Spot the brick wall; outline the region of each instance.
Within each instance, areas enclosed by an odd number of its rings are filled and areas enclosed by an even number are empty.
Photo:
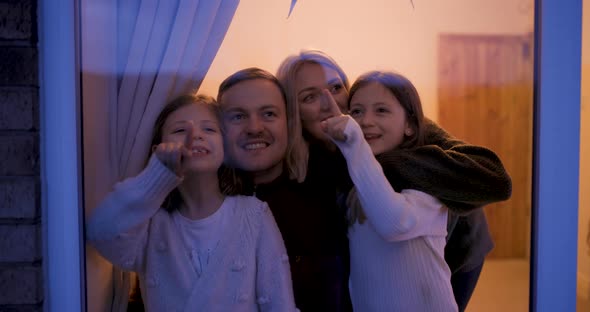
[[[42,235],[41,226],[39,144],[39,96],[36,0],[0,0],[0,312],[33,311],[42,311],[44,286],[43,282]]]

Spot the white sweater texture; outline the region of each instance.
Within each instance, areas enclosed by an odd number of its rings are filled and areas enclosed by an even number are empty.
[[[354,311],[373,312],[381,311],[444,312],[458,311],[450,281],[451,273],[444,259],[444,254],[448,209],[437,199],[425,193],[415,190],[404,190],[398,193],[392,188],[375,158],[356,121],[350,118],[345,128],[346,142],[335,141],[347,160],[349,172],[355,186],[349,195],[348,204],[361,204],[367,219],[361,225],[358,221],[350,227],[348,232],[350,248],[351,268],[349,285]]]
[[[92,213],[87,222],[87,238],[105,258],[124,270],[137,271],[146,311],[295,311],[288,259],[282,238],[267,204],[253,197],[238,196],[226,197],[221,207],[228,216],[215,251],[211,253],[206,270],[198,273],[190,258],[190,252],[183,243],[182,233],[174,221],[173,214],[160,207],[167,195],[182,181],[168,169],[154,155],[147,166],[139,175],[116,184],[113,190]]]

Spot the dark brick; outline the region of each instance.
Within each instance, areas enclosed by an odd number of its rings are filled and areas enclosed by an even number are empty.
[[[30,0],[8,1],[4,0],[0,2],[0,40],[27,40],[31,39],[33,32],[32,4]]]
[[[24,47],[0,47],[0,86],[34,86],[38,85],[38,54],[36,48]]]
[[[8,225],[4,224],[0,226],[0,250],[3,250],[0,254],[0,262],[32,262],[40,260],[40,224],[34,225]]]
[[[38,93],[37,89],[33,87],[11,87],[0,87],[0,129],[7,130],[24,130],[39,129]]]
[[[40,199],[40,189],[37,177],[0,177],[0,218],[8,218],[31,219],[38,217]]]
[[[15,304],[35,304],[40,303],[43,299],[43,294],[42,287],[43,283],[41,267],[34,267],[17,268],[11,268],[0,267],[0,305]]]
[[[2,160],[0,163],[0,176],[31,175],[39,175],[39,141],[37,133],[26,133],[18,134],[7,132],[0,135],[0,159]]]

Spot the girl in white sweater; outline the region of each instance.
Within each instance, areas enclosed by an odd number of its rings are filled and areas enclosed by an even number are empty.
[[[339,114],[334,100],[328,91],[324,91],[323,97],[333,108],[335,116],[322,122],[322,128],[338,146],[347,160],[350,175],[355,185],[347,197],[350,225],[348,234],[350,247],[351,267],[349,287],[354,310],[366,312],[379,311],[457,311],[450,280],[451,273],[444,259],[444,252],[448,213],[446,207],[435,197],[417,190],[394,190],[388,180],[396,177],[386,177],[374,156],[395,149],[423,145],[423,114],[420,100],[416,89],[408,79],[396,73],[386,72],[370,72],[358,78],[350,89],[349,106],[350,116]]]
[[[115,185],[113,190],[92,213],[87,223],[87,237],[105,258],[123,269],[138,272],[141,290],[147,311],[295,311],[288,260],[282,238],[268,206],[254,197],[227,196],[233,192],[226,185],[220,186],[218,175],[224,156],[222,137],[217,104],[213,98],[205,96],[184,95],[170,102],[162,111],[156,122],[152,144],[152,154],[145,169],[137,176],[125,180]]]

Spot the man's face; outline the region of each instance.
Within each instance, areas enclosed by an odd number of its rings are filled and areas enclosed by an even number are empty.
[[[254,174],[255,183],[270,182],[281,174],[283,167],[283,160],[286,154],[288,139],[286,107],[281,91],[273,82],[262,79],[255,79],[241,82],[233,86],[224,92],[220,101],[223,114],[222,121],[225,129],[224,142],[227,164],[233,167]]]

